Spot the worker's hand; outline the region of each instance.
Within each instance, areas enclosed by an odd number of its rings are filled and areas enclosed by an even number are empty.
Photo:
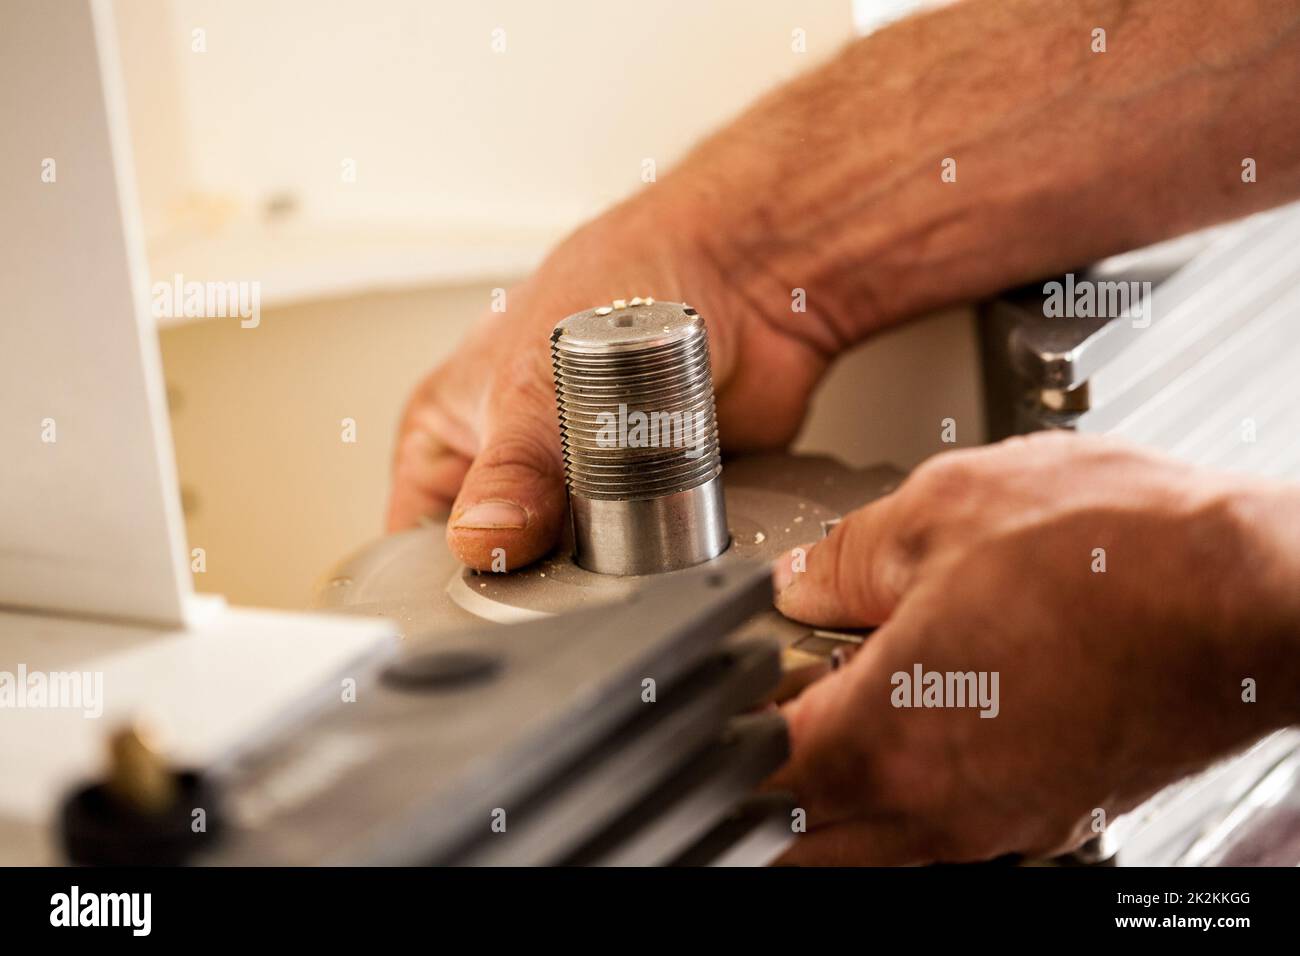
[[[854,513],[807,553],[805,572],[796,550],[774,568],[780,609],[793,618],[824,627],[879,625],[851,661],[787,705],[794,754],[770,785],[792,791],[807,814],[808,833],[789,851],[790,862],[891,864],[988,859],[1011,852],[1038,856],[1069,850],[1161,786],[1269,729],[1298,719],[1297,659],[1300,511],[1292,488],[1232,481],[1105,440],[1050,434],[939,456],[919,468],[895,493]],[[941,697],[913,680],[917,671],[974,675],[974,692],[964,708],[947,688]]]
[[[790,440],[801,422],[809,392],[827,363],[826,334],[813,312],[791,312],[791,290],[774,286],[766,301],[737,275],[719,275],[703,218],[704,201],[676,200],[670,176],[635,200],[617,207],[564,241],[529,280],[508,293],[505,312],[487,312],[465,342],[418,386],[409,402],[399,430],[388,520],[390,531],[412,526],[425,516],[449,513],[448,542],[462,562],[480,569],[491,568],[494,548],[504,548],[507,567],[512,570],[545,555],[556,542],[565,505],[562,463],[548,337],[556,322],[574,312],[634,296],[689,302],[708,322],[721,439],[728,451],[778,447]]]

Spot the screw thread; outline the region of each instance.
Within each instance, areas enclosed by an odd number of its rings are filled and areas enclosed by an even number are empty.
[[[567,484],[571,494],[598,500],[628,500],[660,497],[698,487],[721,473],[706,324],[694,309],[677,304],[634,301],[631,307],[594,310],[573,316],[558,325],[552,336],[552,356]]]

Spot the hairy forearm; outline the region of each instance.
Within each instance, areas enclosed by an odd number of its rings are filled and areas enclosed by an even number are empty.
[[[1278,0],[968,0],[858,40],[832,61],[769,95],[701,146],[659,187],[692,221],[702,249],[751,302],[828,355],[889,322],[950,303],[965,301],[1112,253],[1300,197],[1300,2]],[[791,313],[792,289],[805,289],[807,314]],[[1106,30],[1106,52],[1092,52],[1094,28]],[[1257,182],[1243,182],[1243,159],[1256,162]],[[955,182],[941,175],[949,158]]]

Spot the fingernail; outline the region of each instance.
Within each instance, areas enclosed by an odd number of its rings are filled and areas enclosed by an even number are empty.
[[[453,522],[453,527],[464,529],[523,529],[527,522],[527,516],[523,509],[514,503],[503,501],[484,501],[476,504],[463,511]]]

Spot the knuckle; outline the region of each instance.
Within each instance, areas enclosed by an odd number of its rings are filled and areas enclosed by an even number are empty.
[[[547,440],[549,436],[539,432],[518,431],[503,437],[486,446],[475,461],[475,470],[488,469],[495,471],[520,471],[530,475],[550,479],[560,477],[562,464],[556,447]]]
[[[870,541],[871,529],[861,512],[855,512],[836,529],[836,545],[833,581],[837,592],[848,605],[855,609],[876,608],[882,598],[892,599],[897,596],[891,592],[882,593],[878,585],[880,580],[879,566],[888,548],[881,548],[878,542]]]
[[[403,443],[414,433],[422,431],[437,435],[441,424],[449,415],[445,366],[439,366],[423,378],[411,393],[404,410],[400,427]]]
[[[905,510],[911,526],[926,526],[943,509],[965,499],[979,490],[978,474],[979,466],[970,452],[940,454],[922,463],[903,486],[908,504]]]
[[[855,609],[862,606],[865,595],[862,579],[866,578],[864,564],[866,552],[863,548],[859,528],[861,523],[850,517],[849,521],[841,522],[821,546],[827,549],[824,579],[831,586],[841,602]]]
[[[922,484],[942,486],[966,477],[973,469],[970,455],[960,452],[948,452],[935,455],[923,462],[913,473],[913,479]]]
[[[396,468],[400,469],[424,457],[430,451],[431,437],[426,431],[420,428],[407,428],[398,439],[395,451]]]
[[[849,515],[819,547],[827,549],[819,575],[834,592],[846,609],[864,618],[875,618],[897,604],[906,589],[915,560],[911,554],[901,550],[891,534],[886,540],[881,537],[883,530],[880,521],[869,518],[864,509]]]
[[[498,408],[515,412],[521,409],[526,409],[537,415],[538,419],[558,427],[558,421],[555,417],[555,391],[549,365],[528,359],[512,364],[499,375],[494,383],[495,404]]]

